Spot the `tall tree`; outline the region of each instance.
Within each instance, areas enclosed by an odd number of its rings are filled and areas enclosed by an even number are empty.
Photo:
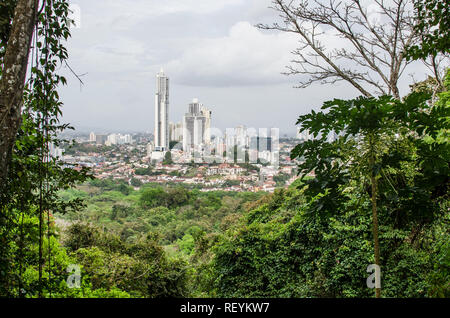
[[[410,61],[406,59],[406,48],[417,43],[418,39],[415,29],[414,8],[411,0],[374,1],[371,5],[364,4],[359,0],[349,0],[345,1],[335,0],[321,1],[293,0],[273,0],[273,9],[280,13],[283,22],[271,24],[258,24],[259,29],[274,30],[291,33],[298,35],[300,47],[293,51],[294,58],[286,74],[303,76],[299,87],[306,87],[316,82],[327,84],[345,81],[349,83],[363,95],[370,98],[373,94],[390,95],[400,99],[398,83]],[[330,48],[329,41],[339,40],[339,47]]]
[[[32,40],[37,17],[37,12],[38,0],[18,0],[14,13],[14,17],[6,48],[1,75],[0,84],[0,188],[1,190],[7,175],[8,164],[10,160],[12,150],[21,121],[21,111],[23,103],[23,95],[29,55]]]
[[[55,234],[52,222],[52,213],[63,213],[69,209],[77,209],[82,205],[79,199],[63,202],[59,196],[59,190],[72,187],[88,178],[87,169],[83,168],[79,171],[70,168],[58,158],[50,156],[50,145],[59,146],[63,141],[57,136],[70,126],[59,123],[62,112],[62,103],[59,99],[58,88],[66,83],[66,79],[57,73],[60,67],[68,58],[67,50],[63,44],[70,38],[70,26],[73,21],[69,19],[69,0],[46,0],[40,2],[36,28],[31,71],[24,90],[16,103],[11,106],[19,117],[18,122],[19,126],[17,131],[7,131],[8,137],[14,146],[7,149],[10,153],[7,164],[2,160],[3,165],[8,165],[8,171],[1,171],[6,175],[5,182],[6,186],[0,193],[0,296],[45,295],[46,291],[52,292],[60,285],[62,269],[55,266],[54,251]],[[25,273],[28,269],[36,273],[37,282],[27,286]],[[14,41],[12,32],[7,45],[7,59]],[[20,48],[25,56],[25,50]]]
[[[445,196],[448,185],[449,166],[448,162],[449,154],[448,139],[443,138],[449,127],[448,121],[449,109],[446,105],[432,106],[428,103],[430,94],[412,93],[401,102],[388,96],[383,96],[377,99],[362,97],[355,100],[336,100],[325,102],[321,112],[314,112],[300,116],[298,121],[302,131],[308,130],[316,139],[297,145],[291,153],[291,159],[303,157],[298,171],[304,177],[314,170],[315,179],[305,180],[305,196],[315,202],[312,212],[333,214],[341,212],[350,198],[349,193],[361,188],[370,199],[373,226],[374,256],[375,264],[382,266],[378,228],[378,216],[380,211],[384,211],[385,223],[389,222],[398,227],[412,224],[421,225],[431,222],[439,210],[436,199]],[[337,140],[330,141],[328,135],[338,133]],[[376,296],[380,297],[382,289],[376,288]]]

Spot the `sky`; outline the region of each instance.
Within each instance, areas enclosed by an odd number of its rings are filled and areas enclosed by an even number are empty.
[[[154,96],[156,88],[156,75],[162,67],[170,80],[170,121],[179,123],[193,98],[197,98],[212,111],[212,126],[223,130],[241,125],[256,128],[280,128],[280,134],[294,135],[296,128],[295,124],[298,116],[320,107],[324,101],[336,98],[353,98],[359,95],[355,89],[344,83],[322,86],[318,84],[304,89],[294,88],[298,83],[298,78],[281,74],[292,58],[291,52],[298,46],[296,35],[260,30],[254,26],[258,23],[270,23],[278,20],[277,12],[268,8],[271,0],[72,0],[71,5],[78,25],[71,30],[72,36],[67,45],[69,52],[69,65],[79,74],[83,74],[83,85],[66,69],[61,70],[68,80],[69,85],[61,89],[61,98],[64,103],[63,121],[70,123],[80,131],[109,132],[154,132]]]

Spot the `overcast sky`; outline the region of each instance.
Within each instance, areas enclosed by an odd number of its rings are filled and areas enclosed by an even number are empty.
[[[212,110],[213,116],[212,126],[222,129],[239,125],[257,128],[278,127],[282,134],[294,134],[297,116],[320,107],[324,101],[334,98],[352,98],[359,95],[355,89],[344,83],[325,86],[316,85],[305,89],[296,89],[297,77],[280,75],[292,57],[290,53],[298,45],[294,35],[258,30],[254,25],[261,22],[274,22],[277,18],[276,12],[268,8],[271,0],[73,0],[74,8],[79,8],[81,15],[79,28],[72,29],[72,37],[68,44],[70,57],[69,64],[80,74],[87,73],[83,78],[85,84],[81,89],[76,79],[67,73],[69,85],[61,90],[61,94],[64,104],[64,120],[81,130],[101,132],[126,131],[154,131],[154,98],[157,74],[162,67],[170,79],[170,121],[179,122],[194,97]]]

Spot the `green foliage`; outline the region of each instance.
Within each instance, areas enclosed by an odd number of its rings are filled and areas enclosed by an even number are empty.
[[[107,261],[112,253],[116,259],[126,261],[120,257],[127,248],[144,240],[149,234],[159,237],[169,263],[181,271],[163,272],[173,278],[185,272],[189,277],[188,282],[183,291],[183,295],[198,296],[207,296],[211,290],[201,289],[196,285],[209,286],[209,278],[198,275],[208,275],[212,272],[209,264],[211,257],[210,250],[204,247],[212,245],[211,240],[218,234],[237,225],[242,214],[248,204],[254,203],[265,194],[257,193],[203,192],[196,190],[190,191],[180,186],[162,188],[155,185],[144,185],[140,191],[134,191],[128,196],[119,195],[117,191],[92,186],[93,183],[103,187],[107,183],[95,181],[82,186],[76,191],[72,190],[61,193],[61,197],[69,199],[75,197],[84,198],[87,202],[87,209],[76,214],[57,215],[66,222],[76,222],[64,231],[64,244],[72,251],[82,250],[97,247]],[[110,278],[110,285],[102,285],[92,281],[92,288],[101,290],[120,286],[114,283],[115,279]],[[90,269],[92,274],[97,266],[97,271],[110,273],[113,269],[108,269],[107,263],[99,263]],[[103,227],[103,230],[76,220],[85,220]],[[114,190],[113,181],[107,181],[108,187]],[[85,274],[93,279],[101,279],[101,277],[90,274]],[[144,295],[142,284],[138,295]],[[123,289],[134,295],[138,294],[128,289]],[[131,283],[131,274],[125,279],[130,279],[128,287]],[[132,269],[135,263],[127,263]],[[109,233],[106,241],[104,232]],[[162,274],[158,279],[164,279]]]
[[[281,173],[273,177],[273,179],[276,183],[276,186],[281,187],[285,186],[287,181],[289,180],[291,176],[287,174],[285,174]]]
[[[96,228],[86,224],[77,223],[71,226],[68,231],[71,234],[66,241],[66,246],[73,252],[78,264],[82,266],[84,272],[90,279],[93,290],[123,290],[135,297],[181,297],[186,296],[188,278],[187,265],[184,261],[168,259],[165,254],[156,237],[150,236],[143,237],[139,240],[130,244],[125,242],[119,237],[113,234],[103,233]],[[78,232],[85,239],[80,243],[79,235],[73,235]]]
[[[3,64],[3,60],[5,52],[11,29],[11,25],[14,13],[14,10],[18,0],[5,0],[0,3],[0,64]]]
[[[131,190],[126,184],[121,183],[118,190],[120,192],[124,195],[126,195],[126,196],[130,194]],[[133,182],[131,182],[131,183],[134,187]]]
[[[52,232],[45,233],[46,227],[50,231],[50,226],[45,227],[44,222],[50,222],[53,213],[63,213],[80,209],[83,203],[77,198],[70,200],[61,200],[58,193],[62,189],[68,189],[90,178],[88,170],[84,168],[78,171],[60,162],[58,158],[48,157],[48,147],[51,143],[57,146],[64,141],[57,139],[60,132],[70,127],[59,122],[62,106],[57,90],[60,85],[66,84],[66,79],[55,72],[67,58],[67,49],[61,44],[69,38],[68,2],[64,0],[56,0],[51,2],[46,1],[38,18],[35,52],[36,59],[32,61],[31,75],[26,84],[21,126],[18,133],[11,160],[8,178],[6,187],[8,191],[0,193],[0,234],[2,238],[0,249],[0,296],[25,296],[21,291],[29,274],[36,271],[36,259],[40,253],[42,265],[46,262],[44,255],[45,246],[44,233],[51,241],[55,236]],[[43,265],[39,275],[43,276],[26,295],[32,297],[45,292],[45,288],[52,285],[56,275],[60,275],[62,271],[51,274]],[[8,1],[1,4],[0,32],[2,37],[2,47],[0,51],[4,50],[5,23],[10,18],[4,16],[12,12],[15,1]],[[37,243],[41,247],[33,250],[34,255],[26,255],[27,246],[25,242],[32,237],[33,241],[26,243],[35,247]],[[38,218],[38,223],[23,223],[28,219]],[[58,254],[57,248],[53,253]]]
[[[226,180],[223,184],[222,186],[227,187],[238,186],[240,185],[240,181],[238,180]]]
[[[112,208],[111,217],[110,215],[111,220],[114,220],[122,218],[126,218],[131,215],[132,215],[134,211],[132,210],[134,209],[129,206],[127,206],[120,204],[114,204]]]
[[[193,253],[195,245],[195,242],[193,236],[189,234],[185,234],[181,240],[180,238],[177,242],[177,244],[179,247],[185,254],[190,255]]]
[[[430,103],[428,94],[413,92],[402,101],[386,96],[378,98],[361,97],[351,101],[337,100],[326,102],[320,111],[300,116],[298,123],[303,131],[308,130],[316,138],[298,145],[292,152],[291,159],[300,158],[299,173],[303,176],[295,186],[285,191],[277,191],[267,199],[251,206],[243,219],[244,223],[230,229],[214,246],[209,280],[203,285],[213,287],[213,295],[219,297],[369,297],[373,292],[365,285],[367,265],[374,263],[371,224],[372,188],[368,185],[375,180],[380,224],[379,240],[381,259],[383,297],[443,297],[448,295],[448,215],[449,137],[449,116],[448,91],[444,91],[434,105]],[[339,137],[333,141],[327,139],[333,132]],[[305,177],[313,170],[315,178]]]
[[[66,155],[73,155],[79,153],[104,153],[113,150],[114,148],[113,146],[97,145],[90,144],[84,143],[78,143],[74,142],[70,144],[66,143],[65,152]]]
[[[174,208],[182,206],[187,204],[191,200],[188,190],[183,187],[168,188],[167,190],[161,187],[156,187],[154,188],[144,188],[141,193],[140,200],[141,207],[146,208],[152,208],[160,206],[164,206],[170,208]]]
[[[137,192],[124,181],[95,179],[80,185],[89,178],[87,169],[77,171],[62,165],[56,158],[43,162],[44,144],[49,143],[68,144],[56,136],[69,126],[59,123],[62,106],[56,89],[67,80],[54,72],[68,56],[62,43],[69,38],[68,1],[57,0],[47,3],[39,19],[38,56],[49,58],[33,60],[32,77],[27,86],[23,118],[12,160],[7,193],[1,193],[0,242],[0,296],[38,297],[371,297],[372,291],[366,287],[367,265],[374,263],[370,213],[373,177],[377,185],[383,297],[449,297],[450,266],[448,225],[450,73],[446,77],[445,88],[436,103],[431,103],[426,82],[400,102],[388,96],[327,101],[320,112],[314,111],[299,118],[299,124],[316,138],[297,146],[290,156],[301,161],[299,172],[303,176],[288,189],[280,189],[271,194],[219,192],[203,192],[179,186],[144,185],[134,178],[130,185],[142,188]],[[422,46],[411,49],[411,57],[416,58],[448,52],[447,1],[416,1],[419,18],[418,30],[423,36]],[[15,1],[3,1],[0,5],[0,60],[3,56]],[[73,264],[81,266],[81,288],[69,288],[67,268]],[[76,144],[67,153],[112,151],[112,147]],[[135,175],[154,175],[164,173],[150,168],[136,168]],[[273,179],[281,186],[289,175],[279,175]],[[167,152],[163,164],[172,164],[171,152]],[[337,140],[330,142],[326,137],[337,133]],[[229,187],[240,182],[228,180]],[[238,163],[251,169],[249,163]],[[305,177],[313,171],[316,177]],[[40,279],[40,258],[43,265]],[[54,224],[61,224],[61,232]]]
[[[169,149],[172,150],[175,146],[179,144],[179,141],[170,141],[169,145]]]
[[[299,172],[304,176],[311,171],[315,172],[316,178],[305,181],[305,193],[309,199],[315,198],[314,211],[332,213],[340,208],[349,198],[347,189],[351,180],[357,180],[361,187],[367,185],[367,176],[374,172],[379,183],[380,199],[385,204],[394,208],[396,218],[401,217],[406,222],[415,216],[423,221],[430,219],[437,208],[437,203],[434,199],[443,195],[442,187],[447,187],[449,171],[448,163],[449,153],[449,143],[437,141],[438,136],[448,129],[449,108],[439,104],[432,107],[428,102],[429,95],[421,93],[412,93],[402,102],[385,96],[378,99],[362,97],[351,101],[336,100],[325,103],[322,109],[327,112],[314,112],[300,117],[298,123],[302,125],[302,130],[308,129],[317,139],[300,144],[292,151],[291,158],[304,157],[305,161],[299,165]],[[368,146],[374,139],[374,164],[372,169],[369,164],[370,150]],[[335,142],[328,142],[326,138],[332,131],[340,136]],[[412,202],[415,208],[415,214],[409,213]]]
[[[230,231],[220,238],[214,249],[213,270],[210,278],[214,287],[214,296],[224,297],[370,297],[373,293],[366,286],[367,266],[373,263],[371,236],[371,218],[365,211],[370,204],[368,199],[363,200],[355,194],[346,204],[338,215],[325,217],[312,213],[307,213],[309,202],[306,206],[299,190],[289,190],[271,198],[271,202],[247,213],[245,224]],[[428,228],[416,244],[410,244],[410,231],[398,230],[391,225],[383,227],[381,241],[383,274],[382,278],[383,294],[387,297],[426,297],[428,292],[428,276],[431,269],[437,267],[431,245],[424,248],[433,227]],[[449,278],[448,273],[436,271],[441,274],[438,286],[444,287]],[[294,213],[293,217],[286,218],[287,212]],[[384,212],[379,218],[386,217]]]
[[[140,198],[140,203],[143,208],[151,208],[159,206],[163,206],[166,205],[167,195],[163,188],[162,187],[158,187],[156,188],[147,188],[142,191]]]
[[[135,169],[135,174],[138,175],[147,175],[151,176],[152,175],[152,171],[151,167],[147,167],[149,168],[139,168]]]
[[[448,298],[450,295],[450,244],[448,238],[450,234],[450,228],[448,224],[450,216],[447,212],[443,217],[440,223],[431,229],[427,239],[427,245],[431,250],[430,254],[433,259],[433,267],[429,274],[427,279],[428,291],[428,296],[435,297]],[[442,209],[448,211],[449,203],[448,201],[443,204]]]
[[[98,240],[99,232],[95,228],[89,225],[78,223],[76,223],[69,228],[66,233],[67,236],[65,245],[71,250],[73,251],[91,246]]]
[[[448,54],[450,51],[450,8],[450,1],[446,0],[414,0],[414,4],[416,13],[416,19],[417,23],[414,30],[419,34],[421,41],[419,45],[412,46],[408,51],[408,56],[416,60],[430,56],[435,56],[439,53],[443,53]]]
[[[139,187],[143,185],[143,184],[140,180],[136,178],[132,178],[130,182],[131,185],[135,187]]]
[[[172,155],[171,156],[171,151],[167,151],[165,154],[163,162],[164,165],[168,165],[173,164]]]

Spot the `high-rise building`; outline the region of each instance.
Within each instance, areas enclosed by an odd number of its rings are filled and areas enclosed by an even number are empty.
[[[62,158],[64,150],[56,146],[55,145],[54,143],[50,143],[49,146],[49,153],[51,157],[56,158]]]
[[[173,122],[169,122],[169,142],[173,141],[174,136],[175,132],[175,124]]]
[[[183,126],[182,122],[175,123],[171,122],[169,124],[169,141],[174,141],[181,142],[183,137]]]
[[[147,144],[147,157],[149,157],[149,159],[152,155],[153,149],[154,147],[153,142],[152,144],[151,142]]]
[[[236,145],[243,147],[248,147],[249,141],[247,130],[248,129],[244,126],[242,125],[235,128],[235,141]]]
[[[211,112],[205,107],[199,103],[198,99],[194,98],[192,103],[189,104],[189,111],[184,115],[183,122],[183,150],[186,152],[196,148],[200,147],[210,141],[210,134],[209,130],[211,122]]]
[[[108,146],[115,145],[119,142],[117,142],[118,138],[118,135],[116,134],[111,134],[107,136],[107,140],[105,144]]]
[[[262,137],[256,136],[250,138],[250,148],[252,149],[256,149],[260,152],[267,151],[272,151],[272,138],[270,137]]]
[[[205,128],[204,135],[205,143],[208,144],[211,142],[211,125],[212,111],[211,111],[202,105],[201,106],[201,113],[206,119],[205,124]]]
[[[219,157],[223,158],[224,151],[225,153],[226,151],[226,145],[223,137],[216,137],[214,141],[215,142],[215,146],[216,156]]]
[[[107,139],[105,144],[108,146],[115,145],[119,145],[132,143],[132,136],[129,134],[124,135],[120,134],[111,134],[107,136]]]
[[[106,140],[107,142],[107,137],[109,136],[105,135],[96,135],[96,144],[105,144]]]
[[[96,140],[96,136],[94,132],[92,132],[90,133],[89,142],[95,142]]]
[[[182,142],[183,138],[183,123],[181,122],[179,122],[175,124],[175,128],[173,140],[175,141]]]
[[[156,151],[165,151],[169,149],[169,79],[164,73],[162,68],[160,72],[157,76],[157,91],[155,95],[155,138],[154,143]]]

